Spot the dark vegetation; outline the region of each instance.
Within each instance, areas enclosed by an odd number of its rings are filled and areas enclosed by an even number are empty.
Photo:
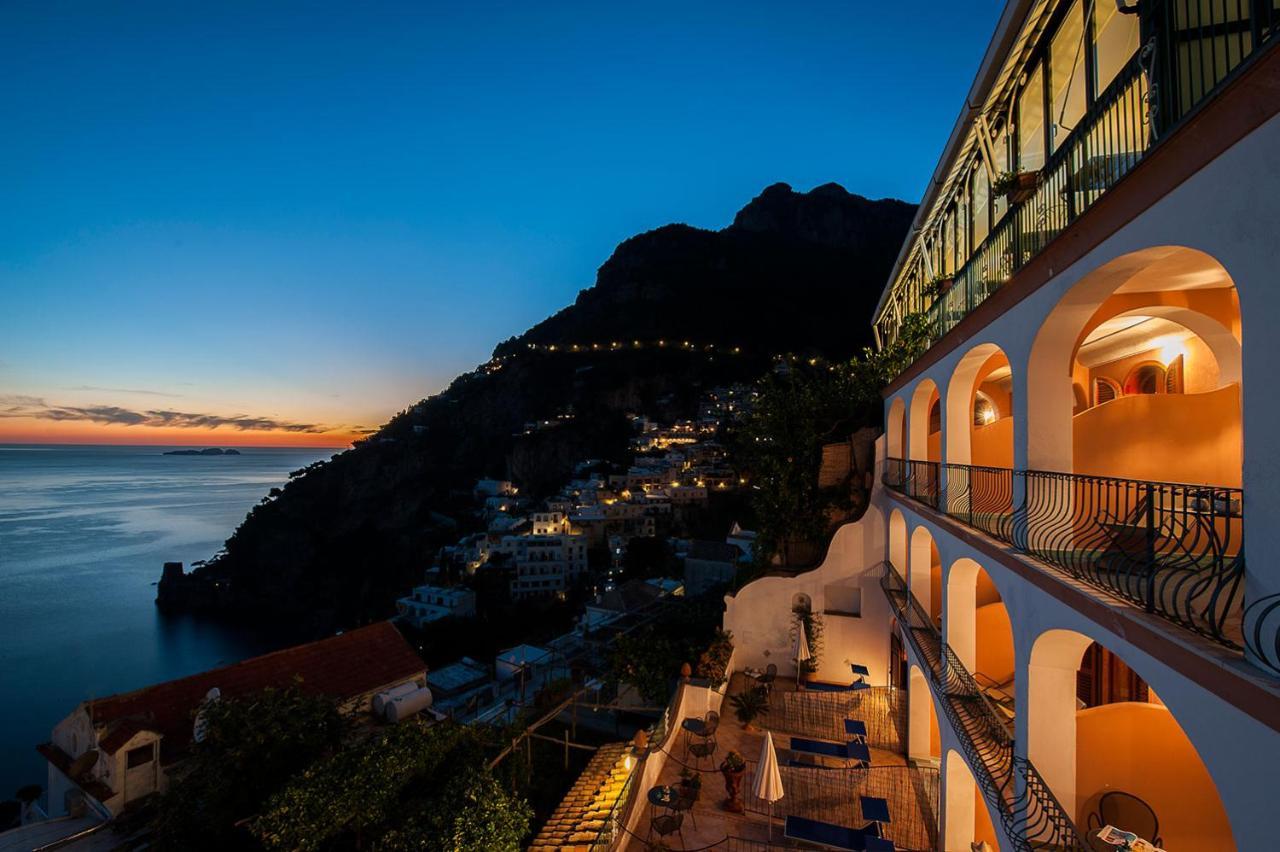
[[[207,735],[194,749],[180,776],[156,806],[151,844],[161,850],[444,850],[516,850],[529,828],[530,810],[522,800],[509,795],[497,777],[483,767],[495,744],[482,740],[485,731],[446,724],[429,727],[413,721],[378,730],[356,731],[329,700],[291,688],[209,703],[204,711]]]
[[[629,410],[661,417],[691,416],[700,392],[715,385],[754,380],[771,368],[775,354],[796,350],[833,360],[847,359],[870,339],[870,314],[915,209],[898,201],[869,201],[830,184],[800,195],[781,183],[767,189],[738,214],[733,225],[717,233],[675,224],[626,240],[600,269],[595,286],[581,292],[575,304],[497,348],[493,364],[457,378],[447,390],[404,411],[353,449],[306,469],[255,508],[213,559],[186,576],[165,576],[157,600],[165,608],[293,627],[301,639],[391,616],[395,599],[418,582],[439,546],[454,541],[472,522],[470,487],[479,476],[513,477],[535,497],[565,481],[580,458],[623,459],[628,435],[624,415]],[[731,349],[637,348],[574,353],[531,350],[528,343],[585,343],[612,340],[689,340]],[[523,424],[569,412],[575,416],[550,430],[522,436]]]

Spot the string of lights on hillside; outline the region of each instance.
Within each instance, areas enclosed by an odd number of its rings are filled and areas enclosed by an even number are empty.
[[[579,343],[525,343],[526,350],[531,353],[568,354],[627,352],[651,348],[657,348],[709,354],[741,355],[744,351],[743,347],[711,343],[700,343],[687,340],[673,340],[659,339],[650,341],[633,340],[629,343],[622,341]],[[494,373],[521,353],[495,356],[479,368],[486,373]],[[796,363],[803,361],[815,367],[822,359],[811,357],[806,359],[791,353],[770,355],[773,361]],[[835,366],[829,366],[828,370],[834,370]]]

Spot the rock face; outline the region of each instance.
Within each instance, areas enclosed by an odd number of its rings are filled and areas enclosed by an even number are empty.
[[[831,357],[848,356],[869,341],[871,312],[915,209],[898,201],[869,201],[830,183],[803,195],[780,183],[763,191],[721,232],[673,224],[626,240],[600,269],[594,286],[581,292],[573,305],[496,348],[502,368],[460,375],[445,392],[413,405],[353,449],[294,474],[278,496],[263,499],[226,543],[225,551],[187,574],[167,568],[157,603],[171,610],[200,610],[229,617],[295,626],[300,634],[317,635],[393,614],[393,601],[416,582],[440,545],[454,541],[472,516],[470,488],[479,477],[517,478],[527,495],[561,484],[579,458],[622,459],[629,435],[623,412],[640,411],[664,417],[692,416],[702,388],[757,378],[771,367],[773,353],[813,351]],[[662,339],[741,346],[741,355],[650,348],[574,353],[529,350],[528,344]],[[549,430],[523,434],[526,422],[551,419],[571,409],[573,416]]]
[[[498,347],[498,355],[518,352],[525,344],[669,338],[717,344],[763,346],[774,352],[815,350],[831,356],[849,355],[871,342],[870,315],[916,208],[895,200],[871,201],[830,183],[806,193],[797,193],[781,182],[766,189],[738,213],[731,227],[712,232],[674,223],[623,241],[598,272],[595,286],[579,293],[575,304]]]

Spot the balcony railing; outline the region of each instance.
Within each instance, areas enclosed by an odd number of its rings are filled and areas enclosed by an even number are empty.
[[[1275,0],[1227,0],[1219,4],[1196,0],[1166,0],[1145,5],[1148,39],[1094,102],[1038,173],[1039,184],[1033,195],[1010,208],[954,275],[951,286],[927,308],[934,343],[990,296],[1139,163],[1154,144],[1165,137],[1219,90],[1240,66],[1274,42],[1280,32],[1280,3]],[[885,343],[897,336],[897,328],[881,319]]]
[[[1244,591],[1243,492],[1236,488],[1145,481],[1055,472],[888,460],[884,485],[985,533],[1078,579],[1234,649],[1242,648],[1241,611]]]
[[[976,680],[944,641],[927,613],[908,589],[903,577],[886,561],[881,583],[905,636],[926,668],[929,683],[962,747],[985,800],[997,814],[1009,840],[1019,852],[1035,850],[1089,850],[1068,815],[1029,760],[1017,757],[1009,729],[994,710]]]

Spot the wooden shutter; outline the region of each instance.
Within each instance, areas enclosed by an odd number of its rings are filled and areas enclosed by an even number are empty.
[[[1120,388],[1115,382],[1104,378],[1095,378],[1093,385],[1094,406],[1099,405],[1113,400],[1120,395]]]
[[[1169,365],[1166,372],[1165,381],[1165,390],[1166,394],[1184,394],[1184,355],[1178,355]]]

